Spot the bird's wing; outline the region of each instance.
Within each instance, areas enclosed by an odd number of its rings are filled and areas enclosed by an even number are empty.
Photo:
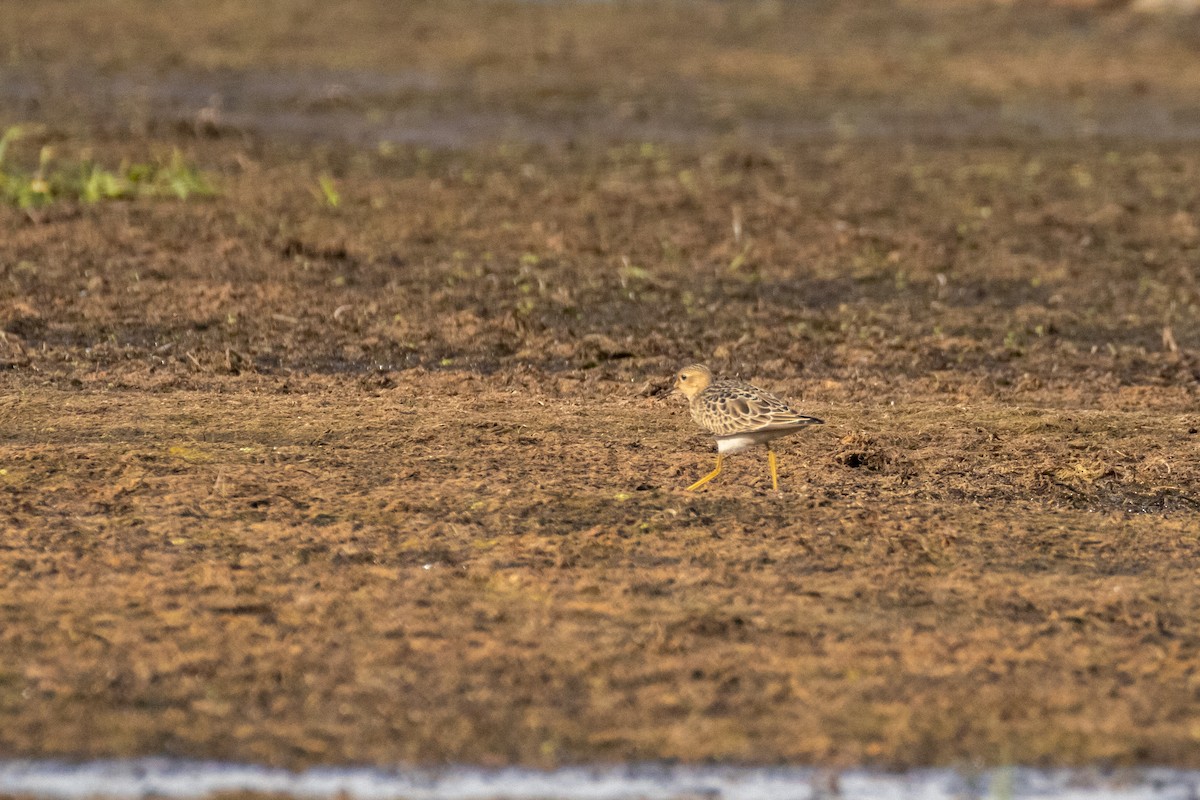
[[[696,419],[716,435],[723,435],[799,427],[824,423],[821,419],[797,413],[783,401],[771,393],[746,385],[717,383],[696,398],[702,404]]]

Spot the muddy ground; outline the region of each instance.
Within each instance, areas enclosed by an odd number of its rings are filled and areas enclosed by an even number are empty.
[[[0,210],[0,747],[7,756],[172,754],[298,765],[341,762],[531,764],[647,759],[854,764],[1200,764],[1200,351],[1200,150],[1195,146],[1198,20],[1137,13],[1121,4],[411,4],[207,4],[114,0],[81,6],[0,2],[1,124],[34,123],[7,161],[32,169],[44,143],[62,160],[139,161],[178,149],[220,187],[215,199],[126,201]],[[828,425],[781,445],[781,492],[771,492],[764,456],[742,454],[702,493],[682,489],[711,468],[713,446],[668,391],[671,371],[694,360],[773,389]]]

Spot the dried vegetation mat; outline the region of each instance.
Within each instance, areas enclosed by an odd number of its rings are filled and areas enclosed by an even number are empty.
[[[512,148],[439,155],[405,149],[363,158],[315,157],[307,174],[288,156],[220,141],[194,143],[185,155],[212,177],[218,198],[184,204],[147,198],[4,213],[0,265],[0,750],[11,755],[177,754],[295,764],[326,762],[521,762],[672,758],[846,764],[1113,762],[1200,765],[1200,552],[1195,267],[1200,160],[1192,150],[991,147],[805,146],[783,150],[626,147],[578,152]],[[762,458],[738,456],[703,493],[681,491],[710,467],[711,447],[665,390],[674,367],[698,359],[772,389],[829,424],[781,446],[781,493],[773,494]],[[335,177],[339,203],[313,188],[324,170]]]

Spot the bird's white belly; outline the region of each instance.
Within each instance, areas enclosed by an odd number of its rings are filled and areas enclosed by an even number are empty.
[[[715,436],[719,454],[735,453],[756,445],[764,445],[773,440],[796,433],[804,426],[799,427],[771,428],[747,432]]]
[[[723,454],[739,452],[763,441],[762,437],[757,437],[747,434],[733,434],[735,435],[721,436],[716,438],[718,453]]]

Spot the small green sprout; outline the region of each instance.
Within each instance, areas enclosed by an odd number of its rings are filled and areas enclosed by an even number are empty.
[[[324,174],[318,177],[318,183],[321,196],[328,207],[333,208],[339,207],[340,203],[340,196],[333,179],[329,174]]]

